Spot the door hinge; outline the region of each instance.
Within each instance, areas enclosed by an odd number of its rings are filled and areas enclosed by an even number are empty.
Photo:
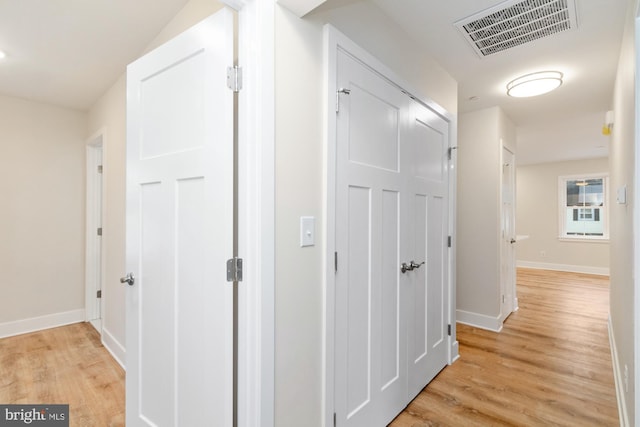
[[[102,296],[102,291],[100,290],[98,290],[96,294],[97,299],[98,298],[101,298]]]
[[[344,94],[348,95],[351,93],[351,89],[341,88],[336,92],[336,113],[339,113],[340,107],[340,94]]]
[[[458,148],[459,147],[455,146],[453,147],[449,147],[447,152],[448,154],[447,153],[448,157],[448,160],[451,160],[452,158],[452,151]]]
[[[98,227],[100,228],[97,228],[97,234],[98,236],[102,236],[102,227]]]
[[[239,92],[242,88],[242,68],[236,65],[235,66],[227,68],[227,84],[228,88],[235,92]]]
[[[226,268],[227,272],[227,282],[241,282],[243,279],[243,262],[242,258],[235,258],[227,260]]]
[[[449,248],[452,247],[452,236],[448,236],[447,243],[447,244]]]
[[[336,252],[334,252],[334,271],[337,272],[338,270],[338,253]]]
[[[97,172],[100,174],[104,173],[103,172],[103,165],[98,165],[97,168]]]
[[[452,328],[451,324],[448,324],[448,336],[451,336],[452,334]]]

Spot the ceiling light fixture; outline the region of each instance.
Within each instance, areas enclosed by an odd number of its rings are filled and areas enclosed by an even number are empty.
[[[6,53],[5,52],[0,50],[0,59],[4,59],[6,57]]]
[[[528,74],[515,79],[507,84],[507,95],[514,97],[529,97],[541,95],[549,92],[559,87],[563,82],[563,73],[556,71],[542,71]]]

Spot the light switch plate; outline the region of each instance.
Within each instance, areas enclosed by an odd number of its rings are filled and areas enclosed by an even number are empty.
[[[626,190],[626,184],[625,186],[619,187],[617,190],[617,203],[620,204],[626,204],[627,191]]]
[[[300,217],[300,246],[302,247],[313,246],[315,243],[315,217],[304,217]]]

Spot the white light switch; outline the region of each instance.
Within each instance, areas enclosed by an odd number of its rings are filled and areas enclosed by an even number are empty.
[[[619,187],[617,190],[617,203],[620,204],[626,204],[626,195],[627,197],[626,184],[625,186]]]
[[[315,243],[315,217],[300,217],[300,246],[302,247],[313,246]]]

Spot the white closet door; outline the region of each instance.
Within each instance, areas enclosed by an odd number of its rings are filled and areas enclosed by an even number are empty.
[[[407,185],[408,202],[406,222],[412,225],[407,231],[405,240],[409,246],[412,258],[419,264],[425,262],[422,266],[408,273],[411,279],[408,313],[408,357],[409,399],[413,399],[447,364],[448,326],[448,308],[449,303],[448,286],[448,222],[449,218],[448,181],[448,149],[449,139],[447,122],[428,108],[416,102],[412,102],[407,143],[410,152]]]
[[[336,210],[336,246],[339,259],[336,277],[336,326],[335,405],[338,426],[382,426],[391,421],[406,404],[407,373],[406,368],[406,293],[409,285],[408,278],[400,273],[400,261],[408,256],[401,244],[401,208],[403,201],[401,163],[402,152],[400,135],[409,99],[399,90],[343,52],[338,54],[338,86],[343,88],[337,122],[338,128]]]
[[[447,363],[449,290],[447,233],[449,216],[448,185],[448,123],[428,108],[414,101],[394,85],[343,51],[339,51],[337,57],[337,79],[339,110],[337,114],[336,183],[336,246],[338,265],[335,277],[335,409],[337,426],[383,426],[389,423]],[[408,264],[411,269],[401,272],[402,263]]]
[[[232,336],[232,286],[226,282],[225,260],[232,256],[233,204],[233,94],[226,86],[226,68],[233,64],[233,23],[231,11],[223,10],[129,65],[127,76],[127,213],[126,271],[133,274],[135,281],[127,290],[127,426],[230,426],[232,422]]]

